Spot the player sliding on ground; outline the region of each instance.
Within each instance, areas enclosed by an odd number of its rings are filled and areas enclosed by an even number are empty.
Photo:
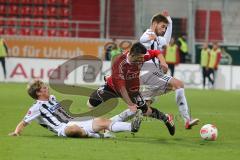
[[[140,126],[141,120],[141,116],[140,112],[136,115],[132,123],[120,122],[112,122],[111,120],[103,118],[94,118],[89,120],[81,121],[74,121],[74,118],[69,115],[61,106],[56,100],[55,96],[49,94],[49,90],[47,85],[46,85],[41,81],[36,81],[32,84],[31,84],[28,90],[28,94],[36,101],[30,109],[24,118],[17,126],[14,132],[13,132],[8,135],[13,136],[19,136],[25,127],[30,124],[31,121],[35,120],[42,126],[57,134],[58,136],[69,137],[77,137],[81,138],[85,137],[104,138],[109,138],[102,134],[98,133],[103,130],[109,130],[113,132],[129,131],[130,132],[137,132]]]
[[[140,80],[142,86],[145,86],[144,90],[141,92],[144,99],[149,106],[153,102],[153,98],[160,95],[165,94],[169,91],[175,91],[175,97],[178,108],[181,115],[184,120],[186,130],[187,129],[191,129],[192,126],[196,125],[199,121],[199,119],[194,119],[190,116],[189,109],[185,95],[184,86],[183,82],[177,79],[166,74],[165,68],[162,68],[162,62],[155,58],[154,58],[144,63],[141,69],[141,73]],[[161,14],[154,15],[152,19],[150,28],[146,30],[140,38],[140,42],[148,49],[163,50],[164,48],[169,42],[171,38],[172,30],[172,21],[167,11],[165,11]],[[114,116],[111,120],[116,121],[124,121],[134,114],[129,108],[118,115]]]
[[[116,98],[121,97],[127,104],[131,113],[136,113],[137,109],[140,109],[144,115],[163,121],[167,127],[171,135],[174,135],[175,131],[175,127],[174,125],[172,116],[165,114],[157,109],[152,107],[148,107],[142,97],[139,91],[140,84],[139,79],[140,70],[144,62],[153,58],[158,58],[161,62],[161,66],[166,70],[168,69],[165,60],[163,56],[159,50],[147,50],[140,42],[133,44],[129,53],[128,51],[121,55],[116,58],[112,67],[112,74],[107,80],[106,84],[98,89],[92,93],[88,102],[88,107],[92,108],[96,107],[102,103],[112,98]]]

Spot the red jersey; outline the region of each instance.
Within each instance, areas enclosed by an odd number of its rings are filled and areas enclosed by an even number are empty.
[[[127,57],[128,57],[129,52],[125,52],[125,53],[116,58],[116,59],[113,65],[112,66],[112,73],[110,77],[108,78],[107,79],[107,85],[118,93],[119,93],[120,88],[123,86],[125,86],[126,90],[127,90],[129,95],[131,95],[131,93],[135,93],[139,91],[140,84],[139,77],[140,71],[143,64],[144,63],[131,63],[129,62]],[[144,61],[147,61],[153,58],[158,56],[160,53],[160,51],[158,50],[149,50],[144,56]]]

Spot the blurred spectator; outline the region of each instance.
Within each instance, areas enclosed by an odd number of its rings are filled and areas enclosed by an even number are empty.
[[[177,44],[179,48],[180,56],[180,63],[186,63],[186,57],[188,54],[188,45],[186,39],[186,35],[182,35],[182,36],[178,38]]]
[[[6,57],[8,53],[8,49],[6,44],[3,38],[0,37],[0,60],[3,68],[4,78],[6,79],[7,78],[6,73],[7,75],[6,71],[5,58]]]
[[[173,38],[172,37],[169,44],[166,48],[165,55],[166,63],[167,63],[169,68],[171,72],[171,76],[173,77],[174,76],[175,64],[176,66],[179,62],[179,51],[178,47],[175,43],[175,39]]]
[[[118,44],[116,44],[112,46],[111,53],[111,57],[112,65],[116,57],[120,54],[121,54],[121,49],[116,45]]]
[[[107,43],[105,46],[105,59],[106,61],[110,61],[111,59],[111,55],[112,47],[118,44],[116,44],[116,39],[114,38],[113,37],[112,42]]]
[[[209,80],[209,82],[213,83],[211,78],[210,78],[208,66],[209,62],[210,54],[210,50],[208,46],[208,43],[207,42],[203,44],[201,52],[201,57],[200,64],[202,68],[202,72],[203,84],[203,88],[205,88],[206,80],[207,77]]]
[[[209,70],[209,75],[211,78],[212,87],[214,87],[215,77],[218,67],[221,57],[221,49],[219,47],[217,42],[215,42],[214,41],[213,46],[210,52],[210,57],[208,66]]]

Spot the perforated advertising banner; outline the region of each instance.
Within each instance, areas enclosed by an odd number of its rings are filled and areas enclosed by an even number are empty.
[[[89,39],[61,38],[54,38],[34,37],[7,37],[3,38],[5,39],[9,49],[9,52],[8,56],[13,57],[17,57],[40,58],[46,58],[63,59],[67,59],[82,55],[88,55],[95,56],[101,58],[104,53],[104,45],[106,44],[106,40],[93,39]]]

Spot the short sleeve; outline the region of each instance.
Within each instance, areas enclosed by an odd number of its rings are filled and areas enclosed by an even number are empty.
[[[29,123],[35,119],[41,115],[39,114],[41,114],[38,106],[36,105],[35,105],[31,107],[28,111],[23,120],[24,122]]]
[[[140,43],[142,43],[147,49],[151,49],[151,45],[153,44],[154,40],[150,40],[149,37],[150,34],[156,34],[152,31],[148,30],[145,32],[144,33],[141,37],[140,39]]]
[[[153,58],[155,58],[160,54],[161,54],[160,50],[148,50],[148,51],[144,56],[144,60],[147,61]]]

